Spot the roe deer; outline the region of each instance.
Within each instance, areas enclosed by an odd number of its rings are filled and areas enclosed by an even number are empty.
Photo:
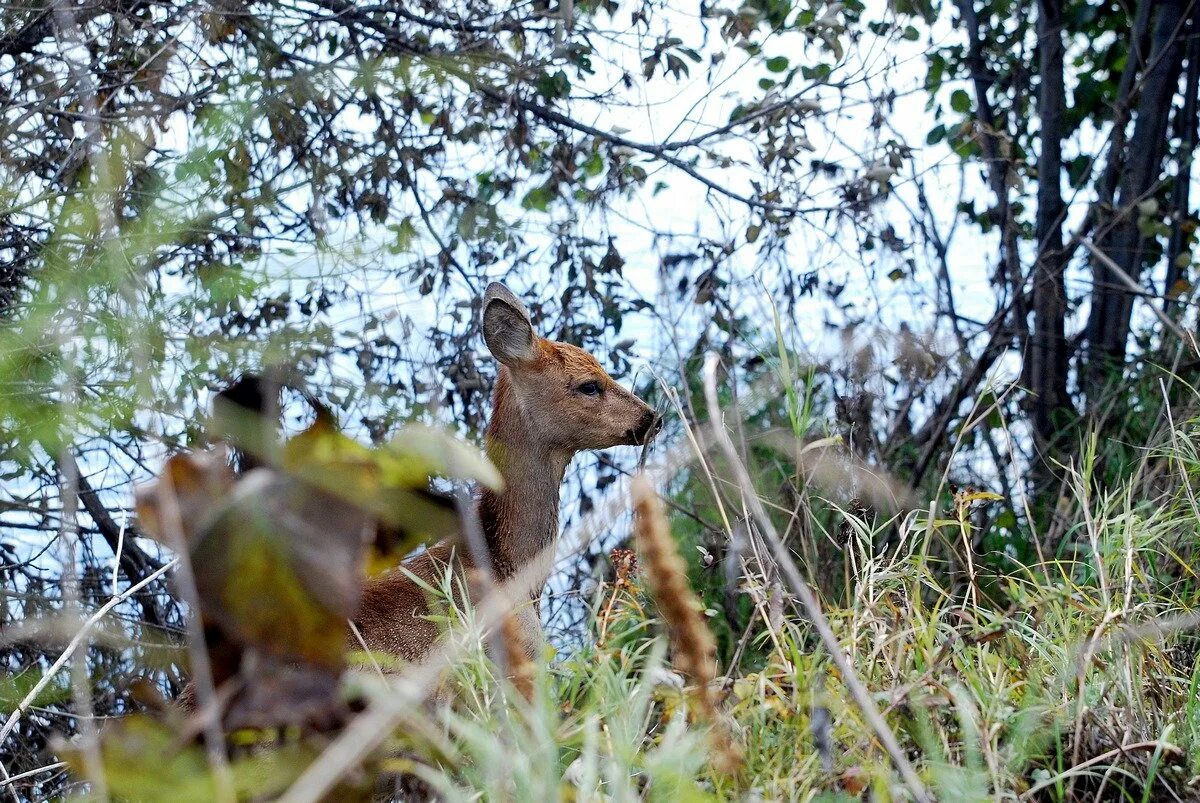
[[[544,339],[535,334],[526,307],[500,283],[491,283],[483,297],[483,332],[487,348],[501,364],[493,396],[493,410],[486,433],[486,452],[505,480],[502,491],[482,489],[476,497],[476,511],[496,581],[503,582],[521,573],[531,578],[526,587],[512,590],[528,601],[515,612],[520,626],[522,648],[530,659],[537,655],[541,629],[537,601],[551,572],[559,530],[559,492],[568,464],[578,451],[647,443],[658,431],[659,420],[649,406],[610,378],[594,357],[576,346]],[[355,624],[368,648],[415,662],[424,660],[439,635],[438,625],[428,619],[427,593],[406,572],[394,569],[367,582]],[[474,565],[469,548],[443,540],[402,565],[414,576],[437,589],[450,562],[459,576]]]

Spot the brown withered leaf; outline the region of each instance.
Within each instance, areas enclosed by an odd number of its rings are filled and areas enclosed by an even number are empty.
[[[361,508],[339,497],[269,469],[256,469],[243,478],[221,505],[218,515],[191,548],[193,568],[204,614],[237,641],[271,654],[290,657],[329,667],[342,666],[345,620],[355,613],[361,592],[368,516]]]
[[[139,487],[135,491],[136,514],[144,531],[170,547],[178,549],[181,545],[173,542],[177,538],[183,538],[185,545],[191,546],[218,510],[222,501],[232,489],[236,479],[223,450],[183,453],[171,456],[158,480]],[[173,496],[174,505],[169,504]]]
[[[861,795],[867,788],[871,781],[870,775],[862,768],[856,765],[848,768],[840,775],[838,781],[841,788],[850,795],[855,796]]]

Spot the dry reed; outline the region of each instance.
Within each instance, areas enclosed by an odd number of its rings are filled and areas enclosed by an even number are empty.
[[[489,650],[498,667],[519,694],[527,701],[532,702],[534,694],[534,680],[536,671],[530,656],[530,649],[523,636],[519,617],[511,601],[504,600],[507,608],[499,618],[498,631],[494,631],[495,637],[490,641]],[[496,585],[489,575],[476,568],[466,570],[472,600],[478,601],[487,598]]]
[[[634,508],[634,531],[636,546],[641,558],[648,586],[666,625],[672,643],[674,667],[692,681],[690,699],[692,712],[711,723],[710,740],[714,765],[722,772],[735,773],[741,764],[740,752],[721,713],[718,698],[719,687],[715,641],[705,619],[703,606],[688,583],[686,563],[679,554],[660,500],[647,479],[640,475],[632,479],[631,491]]]

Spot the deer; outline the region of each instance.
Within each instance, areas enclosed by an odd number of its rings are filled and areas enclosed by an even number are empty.
[[[477,556],[464,547],[463,533],[452,534],[390,570],[365,580],[357,611],[347,624],[347,646],[394,657],[409,665],[426,662],[441,636],[426,589],[441,587],[447,571],[474,603],[480,590],[468,577],[484,563],[496,582],[506,584],[504,598],[521,603],[507,613],[516,624],[516,646],[530,662],[536,660],[542,640],[537,603],[551,574],[559,535],[560,488],[570,461],[581,451],[648,444],[658,432],[662,422],[649,405],[611,378],[592,355],[577,346],[544,338],[535,334],[527,308],[502,284],[490,283],[482,299],[482,329],[487,348],[500,365],[492,398],[492,409],[485,435],[485,451],[504,482],[496,489],[480,486],[474,497],[474,519],[479,523],[486,554]],[[269,479],[252,450],[267,442],[219,423],[234,407],[266,429],[274,426],[269,396],[280,387],[250,373],[217,395],[225,406],[223,416],[215,405],[211,436],[232,447],[235,461],[247,478]],[[205,505],[228,492],[234,480],[222,450],[200,454],[187,463],[195,493],[184,495],[181,510],[192,496]],[[153,530],[162,531],[161,522],[156,523],[160,494],[151,486],[139,491],[139,513]],[[238,647],[232,646],[221,657],[221,670],[213,669],[213,681],[222,682],[235,675],[240,663]],[[182,711],[196,710],[196,687],[190,682],[176,701]],[[333,415],[310,394],[306,398],[321,417]],[[204,517],[190,509],[184,512],[189,521]],[[431,494],[431,501],[447,504],[444,496]]]
[[[431,603],[422,584],[438,588],[448,569],[461,579],[473,569],[488,568],[496,583],[521,582],[521,587],[509,590],[509,598],[523,600],[515,611],[521,649],[529,660],[536,660],[542,641],[537,603],[552,572],[559,534],[560,489],[570,462],[581,451],[645,445],[659,432],[661,421],[649,405],[610,377],[593,355],[578,346],[537,336],[526,306],[501,283],[492,282],[482,298],[482,330],[486,346],[499,365],[485,437],[485,451],[504,481],[500,491],[482,487],[475,493],[474,512],[486,549],[486,567],[464,546],[465,538],[448,538],[365,583],[358,614],[353,618],[354,641],[369,649],[415,663],[426,661],[441,633],[429,616]]]

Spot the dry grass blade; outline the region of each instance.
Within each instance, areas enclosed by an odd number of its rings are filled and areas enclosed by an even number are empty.
[[[50,764],[7,777],[0,781],[0,787],[8,786],[20,781],[28,779],[44,773],[54,772],[62,770],[67,767],[67,763],[63,761],[58,761]],[[14,791],[14,798],[19,800]]]
[[[721,413],[716,390],[717,355],[710,353],[706,356],[704,375],[705,394],[712,422],[713,435],[729,463],[747,505],[769,546],[791,591],[799,598],[809,618],[839,671],[844,682],[871,728],[888,754],[907,787],[918,801],[932,800],[889,726],[883,719],[834,633],[813,591],[804,580],[781,539],[755,490],[751,479],[721,421]]]

